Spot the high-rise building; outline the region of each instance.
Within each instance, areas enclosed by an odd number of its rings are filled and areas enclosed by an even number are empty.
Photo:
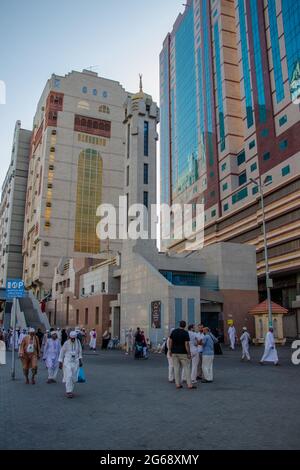
[[[118,82],[102,78],[92,71],[85,70],[81,72],[72,72],[65,76],[54,75],[48,80],[37,107],[34,123],[30,157],[23,248],[24,260],[24,279],[27,287],[32,289],[39,299],[51,289],[54,270],[61,258],[80,257],[104,258],[110,249],[117,250],[121,244],[116,241],[100,243],[96,233],[96,228],[100,219],[97,215],[97,209],[100,204],[109,203],[117,205],[119,195],[123,193],[124,169],[123,105],[128,95]]]
[[[205,244],[226,241],[255,245],[257,252],[257,269],[262,297],[265,289],[265,266],[262,224],[262,212],[258,187],[251,180],[261,180],[265,199],[270,271],[274,284],[272,299],[290,308],[300,288],[300,142],[299,138],[300,126],[299,98],[300,94],[300,3],[292,0],[188,0],[184,13],[179,15],[172,31],[165,39],[160,57],[161,125],[161,202],[205,203]],[[180,251],[184,244],[174,242],[170,248]]]
[[[31,131],[27,130],[21,128],[21,122],[17,121],[15,128],[13,142],[11,161],[2,188],[0,211],[0,286],[5,286],[8,278],[22,278],[23,270],[22,244],[23,236],[25,206],[28,172],[31,135]]]

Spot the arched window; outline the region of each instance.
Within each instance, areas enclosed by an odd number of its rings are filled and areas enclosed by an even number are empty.
[[[82,89],[82,91],[85,95],[88,91],[88,90],[86,86],[85,85]]]
[[[87,120],[83,119],[81,121],[81,127],[86,127],[86,121]]]
[[[93,123],[93,127],[94,129],[98,129],[98,125],[97,121],[94,121]]]
[[[93,121],[92,120],[88,120],[87,122],[87,126],[88,128],[92,128],[93,126]]]
[[[75,124],[78,126],[80,126],[80,119],[81,118],[77,117],[75,119]]]
[[[103,164],[101,156],[96,150],[88,149],[80,153],[78,161],[77,190],[75,227],[74,248],[76,252],[88,254],[99,254],[100,250],[100,241],[97,236],[96,230],[99,219],[96,215],[98,208],[102,201],[102,172]]]
[[[93,89],[93,95],[96,96],[97,96],[98,92],[97,93],[97,89]]]
[[[260,339],[264,338],[263,324],[263,320],[261,319],[259,319],[259,337]]]
[[[278,338],[278,320],[275,318],[273,322],[274,336],[274,338]]]

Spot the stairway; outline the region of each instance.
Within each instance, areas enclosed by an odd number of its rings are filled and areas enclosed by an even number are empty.
[[[28,297],[25,297],[19,300],[20,309],[24,314],[27,327],[31,327],[36,329],[40,328],[43,332],[44,331],[49,328],[49,324],[45,315],[41,311],[39,307],[38,302],[29,295]]]

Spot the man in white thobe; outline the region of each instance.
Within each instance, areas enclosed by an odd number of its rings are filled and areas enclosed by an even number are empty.
[[[277,353],[275,341],[273,333],[273,328],[269,328],[269,332],[266,334],[265,343],[265,349],[264,354],[260,362],[261,366],[262,365],[266,362],[272,362],[277,366],[279,363],[278,355]]]
[[[243,333],[240,338],[241,343],[242,347],[242,360],[246,359],[244,358],[246,357],[249,362],[250,360],[249,347],[250,341],[251,339],[246,327],[243,328]]]
[[[61,349],[59,357],[59,368],[62,369],[63,367],[63,383],[65,383],[66,389],[66,394],[67,398],[73,398],[74,385],[78,381],[78,377],[79,367],[82,367],[82,349],[80,341],[77,338],[77,334],[75,331],[71,331],[68,340],[66,341]]]
[[[47,340],[44,350],[43,355],[43,359],[48,370],[48,377],[47,384],[56,383],[56,380],[59,367],[59,357],[61,348],[61,344],[58,338],[57,332],[52,330],[51,334],[51,338]]]
[[[200,356],[199,358],[198,346],[198,342],[197,335],[194,330],[194,325],[190,325],[188,328],[188,332],[190,337],[190,341],[191,363],[191,376],[192,384],[197,384],[198,367]]]
[[[233,351],[235,349],[236,335],[236,330],[234,326],[235,325],[231,325],[228,330],[228,334],[230,342],[230,347]]]
[[[132,353],[133,352],[134,338],[133,331],[131,327],[130,329],[126,331],[126,355],[128,355]]]
[[[90,341],[89,346],[91,350],[96,351],[97,334],[95,329],[93,329],[90,333]]]

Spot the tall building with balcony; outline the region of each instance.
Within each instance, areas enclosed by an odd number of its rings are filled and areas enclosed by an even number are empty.
[[[54,75],[48,80],[37,107],[34,122],[30,156],[23,245],[24,265],[24,279],[27,287],[32,289],[40,299],[52,288],[53,272],[61,258],[105,258],[109,250],[118,251],[121,243],[112,241],[101,243],[95,231],[100,218],[96,216],[99,204],[110,203],[117,206],[119,195],[123,193],[124,166],[123,105],[128,95],[118,82],[102,78],[92,71],[85,70],[82,72],[72,72],[65,76]]]
[[[262,214],[258,188],[250,179],[262,181],[265,200],[270,269],[274,284],[272,295],[274,300],[290,308],[300,288],[300,142],[299,138],[300,124],[299,100],[300,92],[300,3],[292,0],[188,0],[184,13],[179,15],[172,30],[165,39],[160,57],[161,131],[161,202],[205,203],[205,245],[226,241],[255,245],[257,253],[257,269],[262,297],[265,289],[265,264],[263,247]],[[173,241],[170,248],[180,252],[184,244]]]
[[[23,238],[25,206],[28,172],[31,136],[31,131],[27,130],[21,128],[21,122],[17,120],[14,133],[11,160],[2,188],[0,211],[0,286],[5,288],[7,279],[12,278],[22,278],[23,270],[22,243]]]

